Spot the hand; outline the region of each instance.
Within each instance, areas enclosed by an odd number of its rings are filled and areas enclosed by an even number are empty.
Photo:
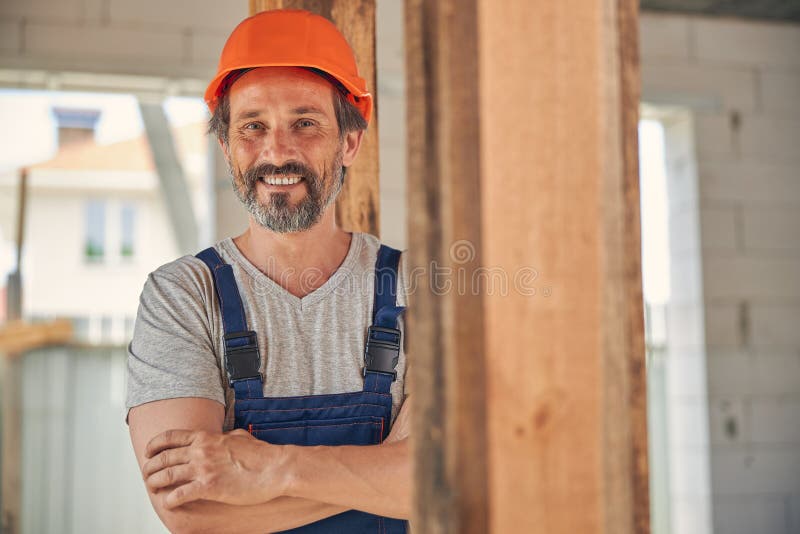
[[[411,432],[411,411],[412,409],[411,396],[408,396],[404,401],[387,437],[383,442],[384,444],[388,444],[400,441],[409,437]]]
[[[238,505],[257,504],[266,502],[282,494],[287,482],[282,470],[286,459],[283,447],[260,441],[242,429],[223,434],[184,430],[169,430],[153,438],[148,444],[145,451],[146,461],[141,469],[147,485],[153,493],[163,490],[168,492],[164,498],[164,507],[171,509],[196,500],[209,500]]]

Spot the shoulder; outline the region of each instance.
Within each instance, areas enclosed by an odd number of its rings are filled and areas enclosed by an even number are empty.
[[[207,266],[197,257],[190,255],[185,255],[170,262],[162,265],[157,268],[149,274],[148,280],[167,281],[186,287],[188,289],[196,286],[203,281],[211,278],[211,274]]]
[[[142,302],[190,302],[199,303],[207,301],[213,292],[213,278],[207,266],[197,257],[190,255],[186,255],[160,266],[150,273],[144,286],[141,297]]]

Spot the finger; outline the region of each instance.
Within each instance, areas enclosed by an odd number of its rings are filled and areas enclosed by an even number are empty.
[[[179,447],[181,448],[167,449],[160,452],[144,463],[142,470],[143,477],[145,478],[160,470],[177,465],[189,463],[189,449],[186,447]]]
[[[196,432],[185,430],[178,430],[174,429],[163,432],[151,439],[146,448],[145,453],[146,457],[151,458],[160,452],[165,449],[180,447],[191,444],[195,436]]]
[[[150,490],[155,491],[155,490],[188,482],[193,479],[194,471],[192,467],[188,464],[181,464],[183,465],[172,466],[158,471],[147,477],[146,484]]]
[[[193,481],[180,486],[171,491],[165,498],[164,505],[167,509],[172,509],[187,503],[204,498],[204,494],[203,485],[197,481]]]

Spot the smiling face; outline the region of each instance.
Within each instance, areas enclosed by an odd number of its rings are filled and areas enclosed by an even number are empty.
[[[333,103],[333,86],[323,78],[304,69],[291,67],[266,67],[248,71],[234,83],[229,92],[230,112],[230,126],[227,144],[221,143],[232,175],[234,191],[257,223],[270,230],[283,233],[304,231],[317,223],[326,209],[332,204],[342,186],[342,167],[350,165],[358,152],[362,131],[340,135]]]

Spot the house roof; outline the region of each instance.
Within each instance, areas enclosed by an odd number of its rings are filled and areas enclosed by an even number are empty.
[[[105,145],[98,144],[92,139],[62,147],[52,159],[32,166],[29,169],[74,170],[144,171],[156,172],[146,135],[143,133],[135,138]],[[173,129],[173,139],[179,154],[205,153],[207,140],[205,134],[207,126],[203,121],[189,124]]]

